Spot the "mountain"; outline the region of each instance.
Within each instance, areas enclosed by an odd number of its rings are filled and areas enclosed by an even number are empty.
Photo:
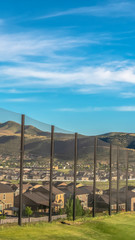
[[[8,121],[4,123],[0,123],[0,135],[4,133],[7,134],[12,134],[16,133],[20,131],[20,124],[16,123],[17,122]]]
[[[50,158],[50,142],[51,136],[50,132],[41,130],[35,127],[30,125],[25,125],[25,157],[27,160],[34,161],[38,159],[39,162],[42,158],[42,162]],[[10,155],[14,160],[16,155],[19,161],[20,146],[20,136],[21,128],[20,124],[12,121],[8,121],[0,124],[0,155],[6,156]],[[131,148],[135,149],[135,134],[121,133],[106,133],[108,134],[100,135],[98,137],[97,161],[109,161],[109,143],[112,142],[112,144],[121,146],[122,147]],[[74,157],[74,134],[69,134],[56,132],[54,135],[54,156],[56,160],[63,161],[73,161]],[[94,148],[94,136],[88,136],[78,135],[78,161],[85,161],[88,163],[93,162]]]
[[[133,133],[128,133],[118,132],[120,133],[116,132],[118,133],[114,132],[110,132],[112,133],[109,133],[102,135],[99,136],[99,139],[108,143],[110,143],[110,142],[114,145],[118,145],[118,146],[126,148],[135,149],[135,134]]]

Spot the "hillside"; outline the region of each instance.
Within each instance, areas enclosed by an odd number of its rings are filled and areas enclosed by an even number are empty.
[[[35,159],[36,158],[40,156],[49,158],[50,154],[50,140],[51,134],[48,132],[44,132],[37,128],[26,124],[25,129],[25,154],[29,154],[34,155]],[[0,153],[3,154],[11,154],[19,153],[20,147],[20,131],[21,129],[19,124],[15,122],[9,121],[4,123],[0,124]],[[72,134],[58,133],[58,132],[54,134],[54,150],[56,159],[63,160],[73,160],[74,158],[74,135]],[[81,159],[86,159],[93,158],[94,137],[87,137],[79,134],[78,139],[78,157]],[[109,146],[109,144],[99,139],[98,146]]]
[[[106,142],[109,143],[111,142],[113,145],[117,145],[122,147],[127,148],[135,149],[135,134],[133,133],[125,133],[119,132],[121,133],[110,132],[112,133],[108,133],[103,135],[99,135],[99,137],[101,140]]]
[[[50,155],[50,137],[51,137],[50,133],[41,130],[35,127],[30,125],[25,125],[25,155],[30,155],[33,161],[39,157],[43,158],[45,157],[49,159]],[[19,124],[15,122],[9,121],[0,124],[0,154],[7,155],[11,155],[13,156],[19,154],[20,148],[20,132],[21,128]],[[98,161],[108,161],[109,149],[109,143],[111,142],[116,145],[123,147],[131,148],[135,148],[135,134],[119,133],[110,133],[98,136],[98,147],[97,151],[98,157]],[[69,160],[74,160],[74,135],[72,134],[58,133],[58,132],[54,134],[54,157],[60,161]],[[94,136],[88,136],[78,135],[78,160],[84,161],[88,162],[93,161],[94,141]]]

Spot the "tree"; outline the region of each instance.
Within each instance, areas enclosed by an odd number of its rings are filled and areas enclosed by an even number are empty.
[[[71,218],[73,215],[73,200],[71,196],[70,197],[67,201],[66,206],[66,213],[68,218]],[[83,216],[84,215],[84,211],[82,205],[81,206],[81,202],[77,197],[76,200],[76,216]]]
[[[34,212],[30,209],[32,208],[27,206],[25,209],[25,215],[28,217],[30,217],[33,213]]]
[[[65,214],[64,209],[60,208],[58,212],[60,216],[61,215],[64,214],[64,212]]]

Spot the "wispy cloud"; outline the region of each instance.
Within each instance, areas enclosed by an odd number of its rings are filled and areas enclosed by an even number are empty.
[[[121,95],[123,98],[135,98],[135,93],[133,92],[122,92]]]
[[[77,113],[78,111],[78,113],[82,112],[86,112],[99,111],[104,111],[109,109],[105,107],[87,107],[85,108],[64,108],[54,109],[54,111],[65,112],[73,112]]]
[[[28,92],[30,88],[32,92],[37,92],[44,91],[48,89],[63,88],[67,87],[78,93],[85,94],[93,94],[102,91],[106,91],[114,89],[122,88],[128,85],[133,86],[135,83],[135,63],[128,63],[128,61],[112,61],[95,65],[90,61],[89,56],[85,59],[86,54],[83,55],[84,48],[93,45],[97,46],[102,44],[104,45],[113,40],[111,35],[103,33],[97,34],[91,33],[84,36],[70,36],[62,34],[56,34],[45,32],[38,32],[15,33],[17,34],[10,33],[10,34],[1,33],[0,40],[0,63],[1,61],[0,70],[0,92],[5,91],[2,89],[7,89],[7,93],[20,93]],[[79,49],[81,49],[81,54],[79,55]]]
[[[5,102],[11,103],[9,102],[13,103],[17,103],[17,102],[21,103],[22,101],[22,103],[27,102],[33,102],[37,101],[37,99],[31,98],[6,98],[8,99],[3,99],[0,101]]]
[[[115,85],[111,84],[110,86],[109,84],[105,86],[95,86],[97,85],[93,86],[92,85],[90,86],[84,87],[76,89],[76,92],[80,94],[87,95],[97,94],[101,92],[114,91],[114,90],[118,91],[119,89],[119,85],[117,84],[118,85],[113,84]]]
[[[108,68],[102,65],[98,67],[93,66],[87,67],[86,66],[78,68],[72,69],[73,70],[68,69],[53,71],[46,70],[42,68],[39,69],[35,67],[31,68],[26,66],[20,67],[8,66],[4,66],[0,67],[1,87],[7,86],[13,86],[11,87],[20,86],[33,86],[33,87],[37,86],[57,88],[58,87],[78,87],[82,88],[84,93],[84,87],[93,86],[97,86],[103,88],[114,87],[120,84],[127,85],[125,84],[131,85],[135,85],[135,66],[128,66],[125,68],[117,68],[117,66],[113,67],[114,68],[108,67]]]
[[[23,89],[18,89],[10,88],[12,89],[8,88],[10,89],[6,88],[1,88],[0,91],[0,93],[13,94],[11,95],[23,94],[38,93],[43,93],[48,92],[48,90],[46,89],[36,89],[38,88],[32,89],[27,89],[21,88]],[[50,89],[49,91],[50,92]]]
[[[104,5],[90,6],[78,8],[75,8],[63,11],[56,12],[46,15],[36,18],[37,19],[44,19],[56,17],[70,15],[83,15],[88,16],[105,17],[125,17],[123,16],[134,17],[135,15],[135,5],[133,2],[125,1],[123,2],[112,3]]]
[[[92,45],[104,45],[114,41],[111,35],[106,33],[97,33],[99,34],[93,33],[85,34],[78,36],[73,35],[69,35],[62,33],[57,34],[40,31],[29,32],[29,33],[25,32],[17,33],[9,33],[7,34],[0,32],[0,62],[6,61],[11,62],[18,62],[27,61],[31,58],[38,58],[38,62],[40,63],[39,59],[42,57],[42,61],[48,63],[48,59],[53,59],[53,61],[61,60],[61,62],[66,60],[68,62],[73,60],[75,61],[84,60],[83,56],[74,55],[74,52],[70,53],[66,52],[71,50],[74,51],[78,48],[85,47]]]
[[[135,112],[135,106],[122,106],[118,107],[115,107],[114,110],[124,112]]]
[[[111,106],[109,107],[94,107],[78,108],[62,108],[56,109],[53,111],[66,112],[72,112],[76,113],[79,112],[77,113],[84,112],[94,112],[107,111],[111,111],[126,112],[135,112],[135,106],[114,106],[116,107]]]

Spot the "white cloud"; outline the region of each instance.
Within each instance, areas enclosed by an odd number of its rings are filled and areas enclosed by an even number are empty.
[[[133,92],[122,92],[121,95],[123,98],[135,98],[135,93]]]
[[[111,106],[109,107],[94,107],[78,108],[63,108],[55,109],[55,111],[64,112],[74,112],[76,113],[79,112],[77,113],[82,112],[94,112],[107,111],[111,111],[126,112],[135,112],[135,106],[114,106],[116,107]]]
[[[85,36],[62,36],[62,33],[58,35],[50,34],[46,32],[35,32],[23,33],[9,34],[0,33],[0,61],[3,61],[22,62],[23,60],[28,61],[28,57],[43,57],[43,61],[47,60],[53,58],[53,60],[60,58],[63,58],[61,62],[68,58],[68,61],[73,59],[77,60],[84,59],[81,57],[77,58],[76,56],[72,56],[64,54],[64,56],[62,53],[67,50],[74,49],[78,47],[89,45],[98,44],[104,43],[104,41],[110,41],[110,37],[108,40],[107,35],[105,35],[99,34],[98,36],[93,34]]]
[[[19,103],[23,102],[21,103],[28,102],[33,102],[37,101],[37,99],[31,98],[6,98],[8,99],[3,99],[0,101],[5,102],[11,103],[9,102],[13,103],[16,102],[14,103],[21,102]]]
[[[8,89],[4,88],[1,88],[0,91],[0,93],[7,93],[15,95],[15,94],[18,95],[16,94],[21,94],[36,93],[44,93],[49,91],[46,89],[36,89],[38,88],[32,89],[16,89],[12,88],[10,89],[6,88]]]
[[[55,111],[64,112],[77,112],[75,113],[80,112],[86,112],[97,111],[101,111],[106,109],[107,108],[95,107],[88,107],[84,108],[63,108],[55,109]]]
[[[135,106],[122,106],[118,107],[115,107],[114,110],[122,112],[135,112]]]
[[[1,87],[6,87],[10,86],[15,87],[19,86],[48,87],[56,88],[61,87],[74,87],[82,89],[83,86],[83,93],[88,88],[90,92],[90,86],[97,86],[102,89],[108,89],[116,86],[121,84],[126,86],[127,84],[131,86],[131,85],[135,85],[135,66],[128,66],[125,68],[117,68],[117,66],[112,68],[101,65],[100,67],[93,67],[95,66],[75,68],[71,70],[67,68],[62,71],[60,67],[57,71],[48,70],[50,69],[31,67],[31,68],[26,66],[20,67],[16,67],[4,66],[0,67]]]
[[[112,85],[102,86],[93,86],[95,87],[91,86],[83,87],[81,89],[81,87],[77,89],[76,90],[77,93],[87,95],[98,94],[96,93],[111,91],[117,91],[119,90],[119,86],[118,85],[114,85],[110,84]]]
[[[104,44],[112,38],[106,34],[90,34],[86,36],[75,37],[73,36],[56,35],[40,32],[31,32],[29,33],[5,34],[1,33],[0,38],[0,61],[3,63],[0,67],[0,92],[7,87],[9,93],[18,93],[20,87],[24,89],[31,88],[38,89],[37,92],[45,89],[64,88],[64,87],[71,88],[75,91],[84,94],[90,94],[99,92],[102,90],[109,90],[121,88],[120,86],[133,85],[135,84],[135,63],[130,64],[126,61],[113,61],[102,64],[98,64],[98,67],[89,63],[89,59],[85,59],[77,53],[72,52],[78,47],[96,44]],[[72,50],[70,54],[68,53]]]
[[[122,2],[112,3],[104,5],[90,6],[78,8],[75,8],[63,11],[53,13],[43,16],[36,18],[37,19],[44,19],[56,17],[70,15],[83,15],[88,16],[105,17],[125,17],[123,16],[134,17],[135,15],[135,4],[127,1]]]

